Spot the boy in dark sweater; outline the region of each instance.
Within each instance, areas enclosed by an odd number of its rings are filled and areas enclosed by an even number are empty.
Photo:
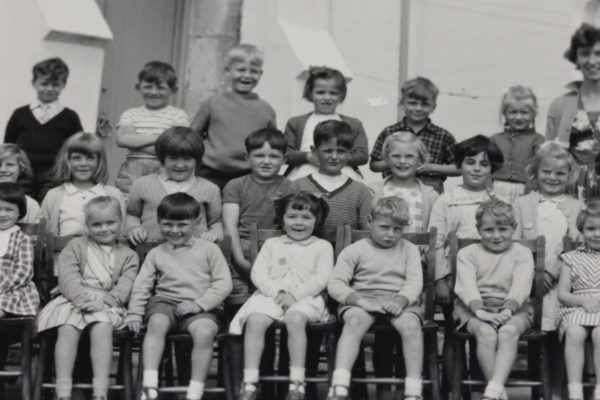
[[[30,160],[33,171],[33,176],[31,182],[23,182],[24,190],[34,199],[41,202],[46,193],[52,186],[52,169],[56,155],[67,138],[74,134],[83,130],[80,120],[76,112],[61,105],[58,99],[66,84],[69,72],[67,65],[59,58],[52,58],[40,62],[34,65],[32,84],[37,93],[36,101],[16,109],[10,118],[6,127],[5,138],[5,143],[14,143],[24,150]]]

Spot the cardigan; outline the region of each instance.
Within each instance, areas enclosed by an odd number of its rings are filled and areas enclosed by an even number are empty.
[[[566,86],[569,91],[552,101],[548,110],[547,125],[545,135],[547,141],[556,141],[566,148],[570,148],[570,138],[572,126],[579,107],[579,90],[582,82],[579,81],[570,83]]]

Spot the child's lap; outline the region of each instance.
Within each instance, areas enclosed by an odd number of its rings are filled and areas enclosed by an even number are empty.
[[[220,320],[218,310],[210,311],[206,311],[181,317],[175,316],[175,311],[179,303],[176,301],[160,296],[153,296],[148,302],[146,306],[145,317],[144,317],[146,324],[148,323],[153,314],[160,314],[165,316],[169,319],[170,329],[171,331],[180,332],[188,332],[191,324],[200,319],[212,321],[220,328]]]
[[[516,333],[520,335],[524,333],[528,329],[531,327],[532,323],[526,315],[517,313],[510,318],[505,324],[498,328],[494,328],[490,323],[474,318],[470,319],[466,324],[464,328],[466,331],[472,334],[476,334],[479,329],[483,326],[489,326],[498,331],[504,327],[510,327],[514,328]]]
[[[401,318],[407,318],[411,317],[415,318],[420,322],[422,322],[423,316],[423,311],[421,307],[415,306],[406,307],[398,317],[391,314],[382,314],[369,312],[357,306],[343,306],[338,311],[338,316],[345,324],[347,319],[354,317],[362,318],[360,317],[368,318],[371,320],[371,324],[383,324],[388,323],[390,324]]]
[[[509,323],[517,328],[519,333],[523,333],[533,325],[533,308],[529,302],[526,302],[520,309],[516,311],[505,325]],[[455,303],[453,314],[454,319],[457,321],[458,329],[464,328],[473,320],[479,321],[485,323],[485,322],[479,320],[471,310],[462,301],[458,300]],[[500,308],[496,306],[492,306],[486,311],[495,312],[499,312]],[[486,303],[488,299],[484,299],[484,305],[488,305]],[[498,304],[504,303],[503,301],[499,301]]]
[[[255,313],[267,315],[275,320],[282,320],[285,316],[291,312],[298,312],[304,314],[307,318],[307,322],[317,322],[322,318],[325,307],[324,299],[320,296],[316,296],[300,300],[293,304],[286,310],[277,304],[273,298],[259,294],[255,294],[246,302],[248,315]]]

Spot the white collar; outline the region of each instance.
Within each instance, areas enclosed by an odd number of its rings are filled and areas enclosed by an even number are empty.
[[[56,100],[52,102],[48,103],[44,103],[39,100],[40,99],[35,99],[30,105],[30,109],[33,110],[37,108],[57,109],[61,107],[59,100]]]
[[[164,170],[164,168],[161,168],[161,170],[158,175],[159,180],[163,182],[167,182],[171,184],[184,184],[193,182],[193,180],[197,177],[193,174],[187,179],[183,181],[176,181],[170,178],[168,178]]]
[[[80,189],[75,186],[70,182],[66,182],[65,185],[65,190],[69,196],[79,192],[90,192],[99,196],[104,194],[104,191],[102,189],[103,185],[99,183],[89,189]]]
[[[0,235],[7,236],[8,236],[14,232],[15,232],[21,229],[19,227],[18,225],[14,225],[10,228],[5,230],[0,230]]]

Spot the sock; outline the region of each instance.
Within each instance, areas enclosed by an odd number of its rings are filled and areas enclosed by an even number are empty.
[[[572,384],[567,384],[569,400],[570,399],[582,399],[584,398],[583,393],[583,385],[580,383],[574,383]]]
[[[305,378],[305,368],[299,367],[295,367],[291,366],[290,369],[290,381],[293,381],[291,382],[297,381],[304,382]]]
[[[598,384],[595,386],[594,399],[596,400],[600,400],[600,384]]]
[[[405,380],[405,396],[421,396],[422,394],[422,380],[417,378],[411,378],[407,377]]]
[[[258,383],[259,379],[259,370],[257,369],[244,369],[243,372],[243,382],[246,383],[251,383],[255,384]]]
[[[71,398],[72,396],[72,379],[57,379],[55,383],[56,385],[55,390],[56,396],[57,398],[66,397]]]
[[[190,380],[187,392],[186,398],[190,400],[200,400],[202,397],[204,389],[205,384],[202,382],[194,380]]]
[[[158,370],[144,370],[143,373],[143,386],[147,387],[156,388],[158,387]]]
[[[107,397],[109,384],[109,379],[99,378],[93,378],[92,385],[93,391],[93,395],[96,396]]]
[[[500,399],[504,392],[504,385],[498,382],[493,381],[489,381],[486,387],[483,395],[494,399]]]
[[[332,381],[332,386],[342,386],[348,389],[350,385],[351,373],[350,371],[343,369],[335,369],[333,374]]]

